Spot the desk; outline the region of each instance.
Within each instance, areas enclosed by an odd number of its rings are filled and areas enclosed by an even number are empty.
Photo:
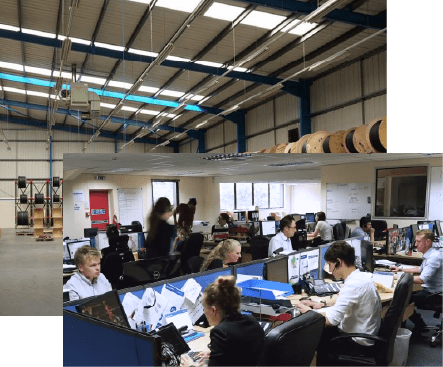
[[[375,260],[380,259],[385,259],[390,260],[396,262],[405,263],[409,263],[412,265],[420,265],[422,261],[422,253],[418,252],[413,252],[411,256],[406,255],[402,252],[403,253],[398,253],[394,255],[379,254],[375,253],[374,252],[373,256]]]

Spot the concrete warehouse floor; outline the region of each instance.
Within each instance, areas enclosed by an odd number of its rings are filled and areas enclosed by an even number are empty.
[[[0,292],[2,300],[0,304],[0,316],[62,316],[62,265],[63,247],[61,238],[50,241],[36,241],[34,237],[17,235],[15,229],[2,229],[0,241]]]

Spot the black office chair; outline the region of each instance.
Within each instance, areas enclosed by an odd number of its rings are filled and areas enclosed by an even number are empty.
[[[200,268],[204,260],[202,257],[198,256],[194,256],[190,258],[187,263],[190,273],[196,273],[200,271]]]
[[[374,235],[374,239],[375,241],[379,241],[385,239],[386,235],[385,229],[386,231],[387,227],[387,222],[384,220],[371,220],[371,225],[373,229],[374,227],[375,232]]]
[[[305,219],[301,219],[297,221],[296,222],[296,229],[297,231],[302,230],[306,230],[306,221]]]
[[[109,246],[101,250],[102,257],[101,258],[101,264],[103,265],[104,262],[106,257],[110,254],[115,252],[122,251],[130,250],[128,246],[129,239],[129,235],[122,235],[120,236],[111,237],[108,239],[109,245]]]
[[[297,231],[291,239],[292,250],[297,251],[303,249],[307,247],[307,232],[305,231]]]
[[[437,340],[442,333],[443,322],[441,317],[443,312],[442,311],[442,292],[433,293],[428,296],[425,301],[425,304],[417,306],[418,309],[429,310],[434,310],[434,318],[440,319],[440,324],[435,326],[427,326],[422,329],[427,330],[433,330],[437,331],[431,336],[430,346],[434,348],[437,344]]]
[[[413,282],[413,276],[409,273],[403,273],[397,284],[394,293],[393,298],[384,318],[381,321],[381,325],[377,335],[371,335],[359,333],[347,333],[331,339],[331,351],[326,356],[328,361],[325,365],[336,366],[388,366],[393,359],[394,347],[397,331],[402,320],[404,312],[409,302],[412,290]],[[374,345],[369,347],[356,349],[334,347],[334,342],[352,337],[363,337],[375,341]]]
[[[333,226],[333,234],[334,240],[344,240],[345,238],[345,231],[343,227],[342,223],[338,223]]]
[[[188,261],[191,257],[198,256],[200,252],[203,245],[204,237],[201,233],[191,233],[189,237],[185,240],[183,245],[180,257],[181,269],[181,274],[188,274],[191,272],[188,266]]]
[[[160,257],[129,262],[123,264],[123,273],[122,282],[124,282],[126,288],[156,282],[167,279],[168,275],[168,270],[171,263],[171,259],[168,255],[163,257]]]
[[[270,239],[264,236],[256,236],[250,239],[250,247],[252,260],[254,260],[263,259],[268,257],[268,250]]]
[[[319,343],[325,324],[325,318],[320,314],[314,311],[308,311],[308,312],[281,324],[275,327],[266,334],[257,363],[258,366],[309,366],[312,361]]]

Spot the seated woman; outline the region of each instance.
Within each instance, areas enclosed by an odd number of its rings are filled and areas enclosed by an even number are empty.
[[[177,251],[181,252],[183,248],[183,245],[185,241],[189,237],[191,233],[191,229],[190,227],[185,225],[186,226],[179,227],[177,231],[177,236],[174,241],[173,247],[173,251]]]
[[[232,223],[230,218],[228,214],[226,213],[221,213],[218,218],[218,224],[214,225],[212,228],[212,233],[214,229],[219,229],[228,228],[232,226]]]
[[[157,257],[169,255],[171,244],[171,239],[173,232],[173,225],[166,222],[172,215],[172,207],[168,198],[164,197],[160,197],[155,204],[153,209],[151,212],[148,220],[149,224],[149,230],[145,245],[145,254],[143,257],[147,259]]]
[[[116,224],[108,224],[106,227],[106,234],[108,239],[112,237],[118,237],[119,235],[119,233],[118,228]]]
[[[321,238],[323,242],[333,241],[333,233],[332,226],[326,222],[325,213],[323,212],[318,212],[315,217],[315,219],[317,223],[314,232],[307,235],[315,237],[319,235],[320,235]]]
[[[226,267],[231,263],[236,263],[241,256],[241,244],[236,240],[228,239],[223,241],[212,250],[202,264],[200,271],[212,270],[218,268],[222,267]]]
[[[69,288],[70,301],[102,294],[112,290],[112,286],[103,274],[100,273],[100,258],[101,254],[99,250],[88,245],[85,245],[77,249],[74,256],[74,261],[79,271],[74,274],[68,281],[65,286],[65,288]]]
[[[256,360],[260,350],[264,337],[264,331],[255,318],[251,315],[245,315],[240,313],[240,289],[235,285],[236,279],[232,276],[220,276],[212,283],[208,285],[204,291],[202,301],[206,317],[210,325],[215,327],[210,331],[210,352],[202,353],[202,360],[199,364],[208,362],[208,366],[249,366],[256,365]],[[182,355],[182,366],[189,366],[193,364],[192,360],[186,355]]]

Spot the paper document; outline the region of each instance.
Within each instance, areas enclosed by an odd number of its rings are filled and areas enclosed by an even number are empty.
[[[381,260],[377,260],[375,261],[376,265],[386,265],[390,266],[391,265],[395,266],[396,264],[397,263],[389,260],[383,259]]]
[[[184,294],[185,294],[185,298],[188,300],[193,304],[194,304],[198,297],[202,289],[201,285],[200,285],[193,279],[188,279],[184,285],[181,289]]]
[[[394,279],[394,274],[383,274],[375,272],[373,274],[373,281],[381,284],[387,288],[391,288],[393,287]]]
[[[129,292],[127,293],[126,293],[123,299],[122,304],[123,307],[125,312],[129,319],[133,312],[137,310],[139,305],[141,301],[138,297]]]
[[[182,291],[176,287],[170,284],[165,284],[162,289],[161,295],[165,297],[168,301],[167,307],[166,308],[165,313],[171,313],[181,309],[185,299],[185,295],[183,291]]]
[[[190,303],[192,302],[185,298],[185,302],[183,304],[182,308],[186,308],[188,311],[189,317],[191,318],[192,324],[195,324],[199,318],[203,315],[204,311],[204,309],[202,303],[202,295],[201,292],[195,303]]]
[[[149,330],[158,326],[161,326],[161,322],[164,311],[168,303],[168,299],[157,292],[155,292],[153,288],[148,288],[144,293],[142,298],[138,306],[135,316],[135,320],[138,325],[141,321],[145,321],[147,326],[149,326]]]
[[[168,314],[165,315],[165,323],[168,324],[172,322],[176,327],[178,329],[183,326],[187,326],[187,330],[191,330],[192,328],[192,322],[187,311],[187,309],[184,309]]]
[[[261,276],[256,276],[240,274],[237,274],[237,278],[236,282],[237,284],[242,282],[254,279],[257,280],[261,280],[264,278]]]

